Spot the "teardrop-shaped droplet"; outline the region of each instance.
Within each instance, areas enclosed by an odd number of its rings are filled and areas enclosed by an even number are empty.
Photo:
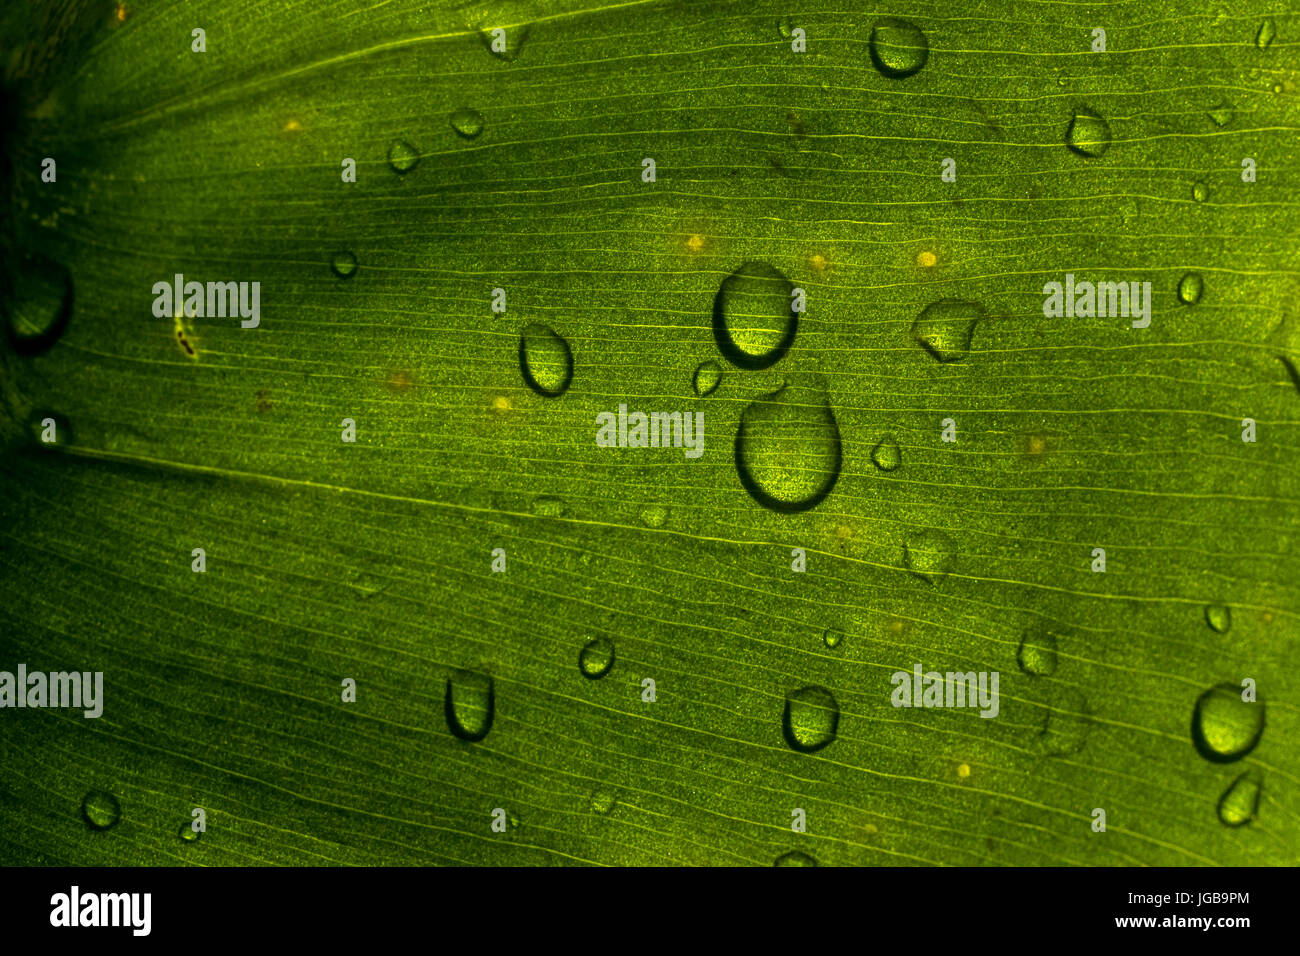
[[[1246,701],[1242,699],[1242,688],[1231,684],[1220,684],[1206,691],[1198,699],[1195,705],[1192,723],[1192,739],[1199,753],[1207,759],[1217,763],[1225,763],[1238,760],[1253,750],[1262,736],[1265,722],[1265,711],[1263,701]]]
[[[358,265],[356,256],[351,251],[343,250],[332,255],[331,268],[335,275],[345,279],[350,277],[356,273]]]
[[[696,369],[693,376],[693,387],[697,395],[703,397],[713,394],[719,387],[723,377],[722,369],[716,361],[708,360],[699,365]]]
[[[1185,304],[1191,305],[1197,303],[1201,297],[1204,285],[1202,277],[1197,273],[1186,273],[1179,282],[1177,293],[1179,300]]]
[[[927,306],[913,324],[912,333],[916,341],[932,356],[940,362],[948,363],[962,360],[968,353],[975,328],[985,315],[985,309],[976,302],[954,299],[942,299]]]
[[[518,348],[518,352],[522,375],[526,383],[537,393],[546,397],[556,397],[564,393],[571,383],[574,370],[572,353],[567,341],[545,324],[531,323],[523,329]]]
[[[494,717],[494,683],[492,677],[476,672],[458,669],[449,676],[446,683],[445,702],[445,715],[449,730],[460,739],[473,742],[482,740],[490,730]]]
[[[1198,181],[1193,186],[1193,197],[1194,201],[1201,203],[1205,202],[1208,197],[1209,191],[1207,186],[1203,181]]]
[[[32,254],[23,257],[17,268],[5,277],[5,286],[0,291],[0,306],[3,310],[10,340],[15,351],[23,355],[37,355],[51,348],[65,330],[73,309],[73,282],[66,268],[43,255]]]
[[[399,174],[406,174],[418,164],[420,156],[417,150],[407,141],[397,141],[391,145],[388,155],[388,161],[392,169]]]
[[[119,801],[114,795],[102,790],[92,790],[83,797],[82,806],[83,817],[94,830],[106,830],[116,825],[121,817],[121,807]]]
[[[904,563],[906,568],[919,578],[931,584],[937,583],[947,576],[953,566],[956,550],[956,546],[952,538],[944,531],[937,529],[923,529],[908,535],[904,545]]]
[[[742,412],[734,449],[736,466],[742,485],[760,505],[781,513],[797,513],[813,508],[828,496],[839,476],[842,464],[842,447],[838,421],[821,389],[785,385],[773,393],[754,402]]]
[[[1221,106],[1209,111],[1208,115],[1215,125],[1221,128],[1227,126],[1233,117],[1233,111],[1228,106]]]
[[[587,642],[582,648],[579,655],[579,666],[583,676],[593,680],[601,678],[608,674],[615,662],[615,648],[613,643],[608,637],[600,636]]]
[[[1104,155],[1111,142],[1111,133],[1108,123],[1098,112],[1085,108],[1080,108],[1074,112],[1067,131],[1066,144],[1074,152],[1085,157],[1096,158]]]
[[[1057,636],[1049,631],[1040,631],[1025,635],[1017,651],[1017,660],[1020,667],[1025,673],[1034,676],[1049,676],[1055,672],[1058,661]]]
[[[199,840],[202,835],[200,831],[195,831],[193,827],[193,821],[188,821],[181,824],[178,831],[178,837],[185,842],[195,842]]]
[[[476,110],[468,107],[461,107],[452,112],[450,116],[450,123],[455,132],[464,138],[471,139],[481,134],[484,124],[482,115]]]
[[[724,279],[715,296],[712,319],[715,341],[724,358],[740,369],[760,370],[771,366],[786,354],[795,338],[798,322],[793,283],[782,273],[765,262],[747,261]]]
[[[1205,606],[1205,619],[1208,625],[1215,631],[1219,633],[1227,633],[1231,626],[1231,612],[1228,605],[1216,604]]]
[[[817,866],[816,860],[811,856],[800,851],[790,851],[778,857],[774,862],[774,867],[813,867]]]
[[[791,692],[786,698],[782,726],[784,736],[789,746],[797,751],[808,753],[822,749],[835,739],[840,713],[837,701],[831,692],[824,687],[813,685]]]
[[[661,528],[666,522],[668,514],[668,509],[662,505],[654,504],[643,508],[640,513],[640,517],[644,525],[651,528]]]
[[[1228,826],[1237,827],[1250,823],[1257,816],[1262,788],[1262,776],[1257,770],[1249,770],[1238,776],[1222,795],[1218,804],[1217,811],[1220,821]]]
[[[893,471],[901,465],[901,450],[897,441],[891,436],[886,435],[876,444],[871,453],[871,458],[874,465],[882,471]]]
[[[834,629],[827,628],[824,633],[823,640],[826,647],[832,649],[836,648],[842,641],[843,637],[842,633]]]
[[[928,59],[928,43],[922,31],[912,23],[898,18],[886,17],[877,21],[872,29],[869,40],[869,51],[873,64],[883,75],[893,78],[903,78],[913,75],[923,68]]]
[[[508,62],[515,62],[521,53],[530,31],[530,25],[524,24],[515,26],[486,27],[479,30],[480,38],[489,52],[498,59]]]
[[[1267,49],[1273,41],[1276,36],[1276,25],[1272,18],[1268,18],[1261,23],[1258,29],[1256,37],[1256,45],[1261,50]]]

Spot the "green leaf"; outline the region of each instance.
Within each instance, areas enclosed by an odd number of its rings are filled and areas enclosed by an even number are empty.
[[[67,864],[769,864],[811,857],[821,864],[1291,864],[1300,862],[1295,641],[1300,612],[1297,16],[1266,0],[1201,15],[1176,4],[956,6],[918,3],[880,13],[759,3],[262,3],[13,3],[4,13],[5,336],[0,364],[0,670],[103,672],[103,716],[56,708],[0,710],[0,862]],[[260,282],[260,322],[154,313],[155,285],[179,274],[200,282]],[[599,447],[599,414],[629,411],[703,414],[704,449]],[[1079,281],[1151,283],[1149,327],[1122,316],[1045,316],[1046,284]],[[893,674],[997,672],[999,709],[893,706]],[[207,815],[201,839],[178,837],[196,807]]]

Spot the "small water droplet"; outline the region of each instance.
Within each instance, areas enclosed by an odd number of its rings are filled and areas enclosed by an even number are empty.
[[[1201,203],[1207,200],[1209,191],[1207,186],[1204,182],[1198,181],[1193,186],[1192,194],[1194,201]]]
[[[839,476],[842,464],[842,446],[838,423],[823,392],[801,386],[785,385],[776,391],[754,402],[742,412],[734,446],[735,461],[741,484],[760,505],[781,513],[797,513],[813,508],[829,495]]]
[[[790,747],[799,752],[810,753],[822,749],[835,739],[840,713],[837,701],[829,690],[821,686],[813,685],[792,692],[786,697],[782,726],[784,736]]]
[[[715,341],[724,358],[741,369],[754,370],[768,368],[786,354],[794,340],[799,316],[792,310],[794,286],[783,273],[765,262],[747,261],[723,280],[715,296],[712,319]]]
[[[1238,776],[1222,795],[1217,806],[1217,811],[1220,821],[1228,826],[1237,827],[1250,823],[1257,815],[1262,788],[1262,776],[1257,770],[1249,770]]]
[[[66,268],[41,254],[31,254],[23,257],[22,262],[8,276],[0,301],[0,306],[4,311],[9,337],[15,351],[22,355],[38,355],[52,347],[66,328],[73,309],[73,282]]]
[[[1091,158],[1097,158],[1103,155],[1110,145],[1112,136],[1108,123],[1099,113],[1087,108],[1080,108],[1074,112],[1067,131],[1066,142],[1068,147],[1077,154]]]
[[[693,376],[693,386],[697,396],[704,397],[711,395],[717,390],[721,383],[723,375],[722,370],[718,363],[712,360],[707,360],[699,365],[696,369]]]
[[[604,677],[613,667],[615,660],[615,646],[609,638],[601,636],[588,641],[581,650],[579,656],[579,666],[583,676],[594,680]]]
[[[1201,297],[1204,285],[1202,277],[1197,273],[1188,273],[1182,277],[1179,283],[1177,293],[1181,302],[1190,305],[1197,303]]]
[[[1211,110],[1208,114],[1212,121],[1219,127],[1224,127],[1230,122],[1233,117],[1233,113],[1231,109],[1225,106]]]
[[[816,860],[811,856],[800,851],[790,851],[778,857],[774,862],[774,867],[813,867],[817,866]]]
[[[869,51],[873,63],[883,75],[893,78],[903,78],[913,75],[923,68],[928,59],[928,43],[922,31],[912,23],[898,18],[886,17],[877,21],[872,29],[869,40]]]
[[[1226,605],[1217,604],[1205,606],[1205,619],[1208,625],[1215,631],[1222,634],[1228,632],[1231,626],[1231,615],[1230,608]]]
[[[556,397],[564,393],[571,383],[574,370],[572,353],[567,341],[545,324],[531,323],[523,329],[518,348],[518,352],[522,375],[526,383],[537,393],[545,397]]]
[[[520,821],[518,817],[514,815],[509,815],[508,820],[509,824],[512,829],[517,829],[520,825]]]
[[[1261,50],[1267,49],[1276,36],[1276,25],[1272,18],[1268,18],[1261,23],[1258,29],[1256,37],[1256,45]]]
[[[181,840],[185,842],[195,842],[199,840],[202,834],[194,830],[192,824],[192,820],[181,824],[178,831],[178,835]]]
[[[408,141],[397,141],[389,148],[388,161],[392,169],[399,174],[406,174],[418,164],[420,156],[417,150]]]
[[[494,682],[491,677],[477,672],[462,670],[456,670],[447,678],[445,697],[445,715],[449,730],[458,738],[470,742],[481,741],[490,730],[494,717]]]
[[[121,807],[117,798],[108,792],[100,790],[92,790],[85,795],[82,802],[82,812],[85,819],[94,830],[106,830],[114,826],[119,822],[121,815]]]
[[[824,633],[823,642],[827,648],[833,649],[839,646],[843,639],[843,635],[839,631],[827,628]]]
[[[778,29],[781,36],[787,39],[791,37],[794,27],[793,21],[791,17],[787,15],[781,17],[778,22]]]
[[[350,278],[357,270],[357,257],[350,251],[343,250],[335,253],[331,262],[331,268],[335,275],[341,278]]]
[[[1264,729],[1265,711],[1263,701],[1248,702],[1241,699],[1241,688],[1230,684],[1220,684],[1204,692],[1195,703],[1192,724],[1192,734],[1194,745],[1203,757],[1217,763],[1226,763],[1240,759],[1253,750],[1258,743]]]
[[[533,500],[531,508],[533,514],[545,517],[559,517],[565,514],[566,508],[562,499],[554,496],[542,495]]]
[[[506,62],[516,62],[530,33],[530,26],[525,24],[516,26],[484,27],[479,30],[479,37],[489,52],[495,57]]]
[[[642,521],[647,527],[654,528],[662,528],[666,521],[668,513],[668,509],[661,505],[655,504],[644,507],[640,513],[640,517]]]
[[[923,529],[908,535],[904,545],[904,563],[907,569],[915,575],[930,584],[937,583],[948,575],[954,562],[956,546],[953,540],[946,532],[936,529]]]
[[[470,139],[474,138],[481,134],[484,123],[482,115],[476,110],[466,107],[462,107],[452,112],[450,116],[450,123],[455,132],[465,138]]]
[[[1083,694],[1074,688],[1058,686],[1050,689],[1039,733],[1029,741],[1032,751],[1047,756],[1065,756],[1077,753],[1082,750],[1087,738],[1091,724],[1089,707]]]
[[[882,471],[893,471],[901,465],[901,450],[899,444],[892,436],[886,435],[876,444],[871,453],[871,458],[874,465]]]
[[[945,363],[959,361],[968,354],[975,327],[986,313],[979,303],[955,299],[942,299],[928,306],[915,321],[912,329],[913,337],[937,360]]]
[[[590,803],[590,807],[593,812],[600,814],[605,814],[611,811],[616,803],[616,799],[613,793],[603,790],[595,793],[591,798]]]
[[[1017,653],[1018,664],[1025,673],[1034,676],[1049,676],[1055,672],[1058,661],[1057,636],[1050,632],[1044,631],[1027,635],[1022,640]]]

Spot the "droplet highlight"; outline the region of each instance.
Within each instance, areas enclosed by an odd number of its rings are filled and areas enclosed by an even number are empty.
[[[1058,659],[1057,636],[1049,632],[1040,632],[1024,636],[1020,644],[1017,654],[1017,661],[1022,671],[1032,676],[1049,676],[1056,671]]]
[[[37,355],[49,350],[62,335],[72,314],[73,304],[73,285],[70,273],[65,267],[42,255],[28,254],[9,275],[0,300],[10,341],[15,351],[21,355]]]
[[[1276,37],[1276,26],[1273,19],[1268,18],[1261,23],[1257,31],[1256,38],[1256,46],[1261,50],[1267,49]]]
[[[1202,203],[1206,201],[1209,193],[1208,187],[1203,181],[1198,181],[1193,186],[1192,194],[1195,202]]]
[[[1222,794],[1217,806],[1217,814],[1222,823],[1231,827],[1245,826],[1256,818],[1262,790],[1262,776],[1257,770],[1249,770],[1237,777]]]
[[[947,533],[937,529],[927,529],[914,532],[908,536],[904,545],[904,565],[913,574],[927,583],[936,584],[949,574],[955,561],[956,546],[953,540]]]
[[[876,467],[883,471],[894,471],[901,465],[901,450],[897,441],[891,436],[885,436],[875,445],[871,453],[871,460]]]
[[[356,273],[358,265],[356,256],[351,251],[339,251],[334,254],[331,261],[331,269],[337,277],[345,279],[350,277]]]
[[[1197,273],[1188,273],[1182,277],[1178,285],[1177,294],[1180,301],[1185,304],[1190,305],[1196,304],[1202,296],[1204,285],[1202,277]]]
[[[389,148],[388,159],[390,167],[399,174],[405,174],[414,168],[419,163],[420,153],[407,141],[397,141]]]
[[[774,862],[774,867],[813,867],[817,866],[816,860],[811,856],[800,851],[790,851],[778,857]]]
[[[653,528],[662,528],[666,522],[668,514],[668,509],[661,505],[656,504],[647,506],[641,510],[640,515],[641,521],[646,527]]]
[[[1209,627],[1220,634],[1227,633],[1231,626],[1231,611],[1227,605],[1215,604],[1206,606],[1205,611],[1205,620]]]

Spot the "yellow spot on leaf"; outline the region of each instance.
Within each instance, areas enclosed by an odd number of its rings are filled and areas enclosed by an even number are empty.
[[[126,19],[128,12],[125,4],[120,3],[116,6],[115,13],[115,17],[118,22],[122,22]]]
[[[490,406],[492,411],[498,414],[503,414],[511,410],[511,402],[504,396],[496,396],[492,401]]]
[[[703,237],[698,234],[692,234],[686,242],[687,247],[693,252],[698,252],[703,248],[704,242]]]
[[[1040,455],[1046,450],[1047,442],[1045,437],[1040,435],[1030,435],[1026,441],[1026,450],[1029,455],[1034,456]]]
[[[930,251],[926,250],[919,253],[916,258],[917,265],[928,268],[934,266],[937,261],[935,254]]]
[[[810,260],[810,264],[815,271],[822,272],[827,268],[828,264],[827,260],[822,254],[814,254]]]
[[[964,762],[957,767],[957,777],[964,779],[970,777],[971,773],[971,769],[969,765]]]
[[[303,128],[301,122],[296,119],[290,119],[285,126],[285,132],[300,132]]]

